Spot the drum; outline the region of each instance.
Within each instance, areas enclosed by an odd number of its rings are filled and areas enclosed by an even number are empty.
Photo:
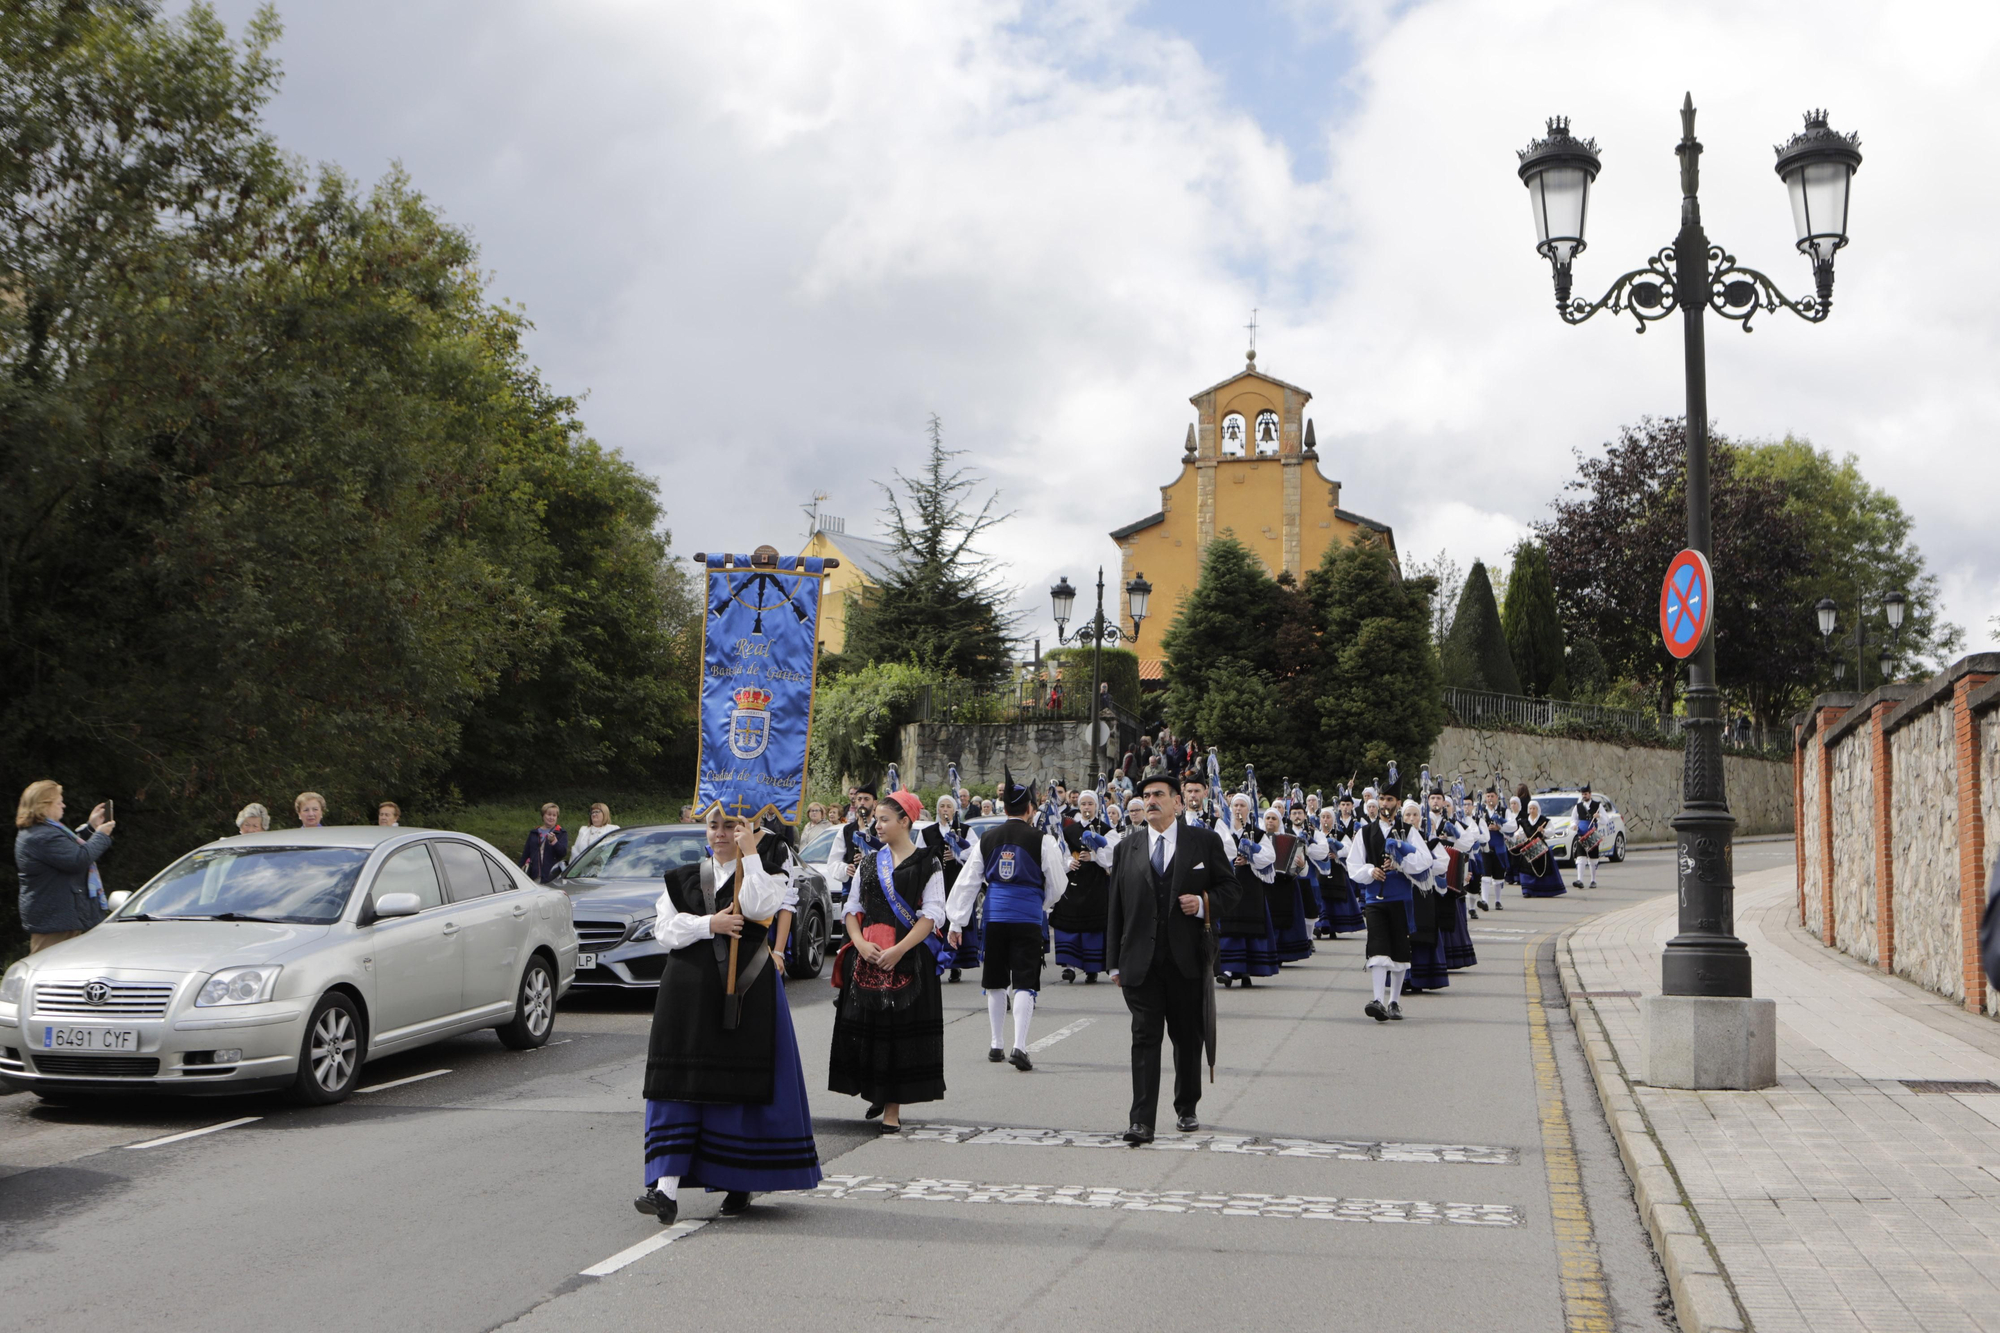
[[[1575,849],[1575,856],[1595,859],[1600,857],[1603,837],[1602,824],[1593,826],[1578,838]]]
[[[1548,851],[1548,843],[1543,835],[1538,834],[1519,844],[1512,849],[1515,856],[1524,862],[1533,861],[1545,855]]]

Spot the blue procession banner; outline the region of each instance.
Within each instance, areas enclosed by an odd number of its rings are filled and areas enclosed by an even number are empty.
[[[719,804],[730,813],[755,819],[773,811],[787,824],[797,824],[804,792],[818,643],[817,633],[823,577],[838,561],[816,557],[780,557],[768,546],[751,555],[697,554],[706,567],[706,604],[703,626],[701,720],[695,807],[699,814]]]

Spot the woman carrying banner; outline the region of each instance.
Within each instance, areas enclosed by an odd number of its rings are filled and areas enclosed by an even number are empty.
[[[937,854],[913,841],[910,833],[922,806],[914,794],[903,791],[889,793],[876,805],[876,830],[885,845],[862,859],[845,906],[845,926],[849,941],[838,954],[832,978],[837,997],[830,1060],[829,1089],[868,1099],[867,1117],[881,1116],[884,1135],[899,1130],[902,1104],[942,1099],[945,1092],[942,1001],[935,955],[925,941],[945,925],[945,878]]]
[[[669,871],[657,915],[657,937],[667,950],[649,1043],[645,1082],[645,1190],[634,1206],[668,1226],[677,1220],[679,1186],[687,1183],[727,1192],[720,1212],[733,1217],[747,1209],[752,1191],[813,1190],[821,1178],[801,1062],[783,986],[765,943],[767,927],[790,891],[785,846],[754,824],[716,810],[707,857]]]

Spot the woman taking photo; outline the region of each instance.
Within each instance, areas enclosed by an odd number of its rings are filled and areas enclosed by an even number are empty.
[[[860,860],[855,890],[847,898],[844,921],[849,941],[836,961],[834,983],[839,990],[831,1049],[829,1090],[862,1097],[869,1102],[867,1117],[881,1116],[883,1134],[900,1129],[900,1108],[906,1103],[939,1100],[945,1093],[941,993],[934,956],[923,941],[945,926],[945,878],[937,855],[912,840],[911,831],[922,806],[912,793],[891,793],[875,806],[876,831],[884,846]]]
[[[71,831],[61,823],[65,810],[62,786],[50,779],[31,783],[22,793],[18,804],[15,856],[19,882],[18,910],[22,925],[29,935],[29,953],[35,953],[91,930],[106,914],[106,902],[96,863],[111,846],[115,823],[108,816],[108,806],[100,802],[88,817],[89,835]]]

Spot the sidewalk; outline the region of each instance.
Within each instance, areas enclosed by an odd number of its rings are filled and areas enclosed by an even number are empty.
[[[1672,895],[1581,923],[1558,943],[1558,963],[1598,1089],[1669,1280],[1683,1329],[1886,1333],[1890,1330],[2000,1330],[2000,1088],[1989,1094],[1917,1093],[1901,1080],[2000,1080],[2000,1025],[1820,945],[1795,925],[1796,872],[1790,866],[1747,876],[1736,887],[1737,928],[1754,956],[1756,994],[1777,1000],[1779,1086],[1759,1092],[1688,1092],[1645,1087],[1640,1001],[1602,992],[1658,993],[1660,945],[1676,931]]]

